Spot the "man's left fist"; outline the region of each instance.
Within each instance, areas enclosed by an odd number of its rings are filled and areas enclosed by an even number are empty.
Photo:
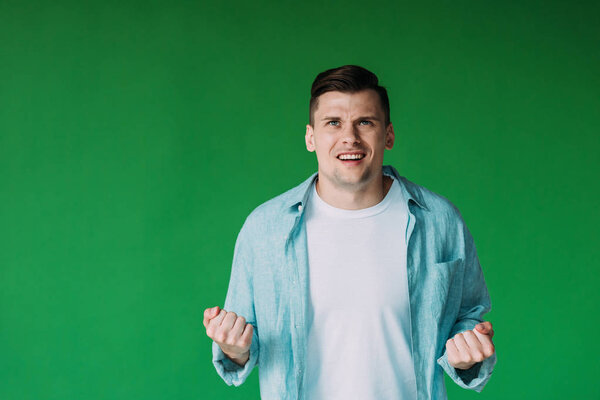
[[[486,321],[476,325],[475,329],[462,332],[457,334],[446,342],[446,349],[448,361],[451,366],[457,369],[467,370],[476,363],[484,360],[490,357],[494,354],[495,350],[492,340],[494,333],[491,323]]]

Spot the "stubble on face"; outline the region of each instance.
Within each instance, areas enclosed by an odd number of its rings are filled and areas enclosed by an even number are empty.
[[[336,167],[333,172],[333,176],[326,175],[330,182],[340,189],[346,191],[353,192],[360,191],[367,187],[369,182],[372,180],[374,173],[370,166],[364,169],[361,175],[357,181],[353,180],[350,180]]]

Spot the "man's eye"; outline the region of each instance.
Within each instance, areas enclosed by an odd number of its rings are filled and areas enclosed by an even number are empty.
[[[366,123],[368,125],[372,125],[372,122],[367,120],[364,120],[360,121],[360,124]]]
[[[329,121],[328,124],[332,126],[337,126],[339,125],[339,121]]]

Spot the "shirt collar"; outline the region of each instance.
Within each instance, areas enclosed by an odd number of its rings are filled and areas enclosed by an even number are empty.
[[[400,176],[397,170],[392,166],[388,165],[384,165],[382,169],[383,174],[386,175],[393,176],[398,182],[408,205],[411,200],[420,207],[425,210],[429,210],[425,202],[421,191],[417,185],[409,181],[404,177]],[[304,207],[307,202],[311,187],[319,172],[315,172],[307,179],[291,191],[288,204],[290,208],[302,215],[304,211]]]

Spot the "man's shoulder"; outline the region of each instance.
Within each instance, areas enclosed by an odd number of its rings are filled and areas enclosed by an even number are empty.
[[[461,214],[456,205],[444,196],[424,186],[411,181],[403,176],[399,176],[400,180],[405,186],[406,190],[411,194],[415,201],[424,206],[431,215],[435,217],[454,217],[462,220]]]
[[[424,229],[434,232],[435,236],[448,238],[447,239],[441,241],[448,244],[447,252],[452,253],[452,248],[459,249],[465,239],[466,225],[462,215],[456,205],[447,198],[436,192],[423,186],[407,180],[406,178],[401,177],[406,185],[406,189],[414,194],[414,198],[419,197],[420,204],[425,208],[414,207],[415,215],[417,219]]]
[[[259,225],[263,226],[273,223],[280,223],[288,217],[296,215],[298,205],[302,203],[304,196],[316,174],[313,174],[298,185],[266,201],[255,208],[252,211],[248,216],[244,225],[253,226]]]

